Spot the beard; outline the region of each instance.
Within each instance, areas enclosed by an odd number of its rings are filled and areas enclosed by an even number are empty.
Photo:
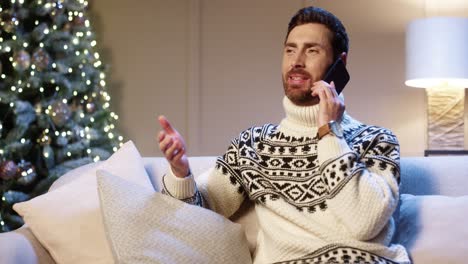
[[[312,96],[310,87],[305,87],[294,85],[289,85],[287,81],[287,77],[283,77],[282,79],[283,83],[283,86],[285,94],[288,98],[290,101],[299,106],[307,106],[314,105],[319,103],[319,98],[314,96]]]

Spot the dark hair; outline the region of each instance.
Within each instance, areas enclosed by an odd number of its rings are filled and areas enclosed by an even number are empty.
[[[288,25],[288,29],[286,37],[286,41],[293,28],[300,25],[311,23],[317,23],[325,25],[333,34],[331,42],[333,48],[334,58],[335,60],[343,52],[348,53],[349,47],[349,40],[344,26],[340,20],[336,16],[329,12],[321,8],[311,6],[300,9],[291,19]]]

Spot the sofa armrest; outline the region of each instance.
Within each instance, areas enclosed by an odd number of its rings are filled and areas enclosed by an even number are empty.
[[[0,263],[17,264],[55,264],[55,262],[47,251],[34,236],[28,227],[24,226],[14,231],[4,233],[0,233]]]

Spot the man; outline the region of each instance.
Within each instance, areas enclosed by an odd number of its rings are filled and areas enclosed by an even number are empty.
[[[282,77],[285,94],[283,101],[286,117],[277,125],[268,124],[243,131],[237,138],[233,139],[226,153],[217,160],[215,169],[196,183],[191,175],[183,138],[169,123],[165,117],[160,116],[159,121],[163,129],[159,135],[159,147],[169,162],[171,169],[164,178],[164,192],[176,198],[209,208],[227,217],[232,216],[246,198],[255,202],[255,208],[259,223],[259,231],[254,259],[256,263],[411,263],[403,246],[390,244],[395,227],[392,215],[398,203],[399,167],[399,147],[397,139],[390,131],[380,127],[364,125],[344,113],[344,102],[337,94],[334,84],[321,81],[329,66],[339,57],[346,63],[348,48],[348,38],[342,23],[332,14],[320,8],[308,7],[298,11],[290,21],[283,51]]]

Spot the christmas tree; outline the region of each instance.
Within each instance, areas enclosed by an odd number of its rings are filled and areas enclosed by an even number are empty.
[[[102,62],[96,47],[96,38],[87,15],[89,2],[82,0],[0,0],[0,199],[0,231],[4,232],[20,227],[24,222],[12,209],[13,203],[25,201],[46,192],[54,180],[70,170],[88,163],[108,158],[122,143],[123,138],[116,131],[114,123],[119,117],[110,108],[110,97],[106,89],[106,67]]]

